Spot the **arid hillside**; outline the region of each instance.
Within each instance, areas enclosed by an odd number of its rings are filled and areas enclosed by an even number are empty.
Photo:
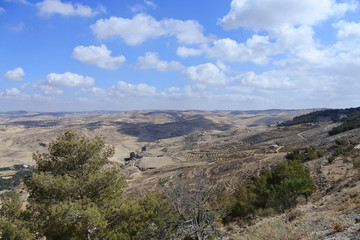
[[[78,130],[88,136],[103,135],[107,143],[115,146],[115,156],[111,159],[112,163],[123,169],[128,181],[127,193],[135,196],[146,191],[161,189],[162,182],[190,177],[200,169],[205,172],[212,184],[221,184],[231,193],[238,184],[248,182],[251,175],[258,175],[262,169],[271,169],[276,163],[285,159],[285,155],[296,149],[306,149],[310,147],[322,152],[322,156],[305,163],[315,180],[317,190],[308,203],[284,215],[256,220],[256,224],[248,228],[241,224],[224,227],[223,239],[358,239],[360,227],[360,208],[359,169],[355,168],[355,162],[360,156],[360,130],[357,129],[331,136],[327,132],[338,124],[326,120],[312,124],[302,124],[278,127],[277,123],[291,119],[296,116],[311,112],[311,110],[270,110],[266,111],[218,111],[214,112],[198,111],[137,111],[114,113],[99,112],[81,113],[56,113],[47,114],[20,112],[0,114],[0,167],[4,169],[0,175],[8,178],[14,175],[16,171],[6,169],[15,165],[33,165],[32,153],[38,151],[46,151],[48,143],[61,133],[68,129]],[[271,235],[274,224],[282,230]],[[295,215],[289,222],[289,214]]]

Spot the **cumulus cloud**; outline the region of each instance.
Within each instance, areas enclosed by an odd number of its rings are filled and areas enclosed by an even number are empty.
[[[101,88],[96,87],[93,87],[89,88],[83,88],[81,89],[81,93],[82,93],[95,96],[106,96],[107,94],[106,90],[105,90]]]
[[[111,54],[111,50],[107,49],[106,45],[102,44],[101,46],[94,46],[92,45],[87,47],[83,46],[78,46],[74,48],[73,53],[73,57],[78,60],[84,63],[92,65],[95,65],[101,68],[109,69],[113,70],[118,68],[122,65],[121,64],[125,62],[126,58],[122,55],[116,57],[112,57]]]
[[[198,56],[204,53],[203,52],[201,49],[190,48],[182,46],[181,46],[179,47],[178,47],[176,52],[178,56],[185,58],[185,57],[192,56]]]
[[[109,89],[109,94],[114,96],[121,97],[140,96],[144,97],[149,96],[155,96],[157,93],[156,87],[147,85],[148,84],[143,83],[136,85],[128,83],[121,81],[120,80],[117,84]]]
[[[47,75],[44,81],[44,84],[55,87],[60,87],[64,86],[71,87],[81,87],[90,86],[94,85],[95,81],[92,77],[79,75],[79,74],[68,72],[62,73],[64,74],[51,73]]]
[[[188,80],[196,83],[201,86],[205,86],[220,85],[226,84],[227,80],[226,76],[222,70],[220,69],[215,65],[211,63],[200,64],[202,65],[193,66],[189,67],[183,70],[182,75],[184,78]]]
[[[20,90],[16,88],[9,88],[5,90],[5,96],[17,96],[21,94]]]
[[[343,40],[349,40],[353,41],[355,40],[359,41],[360,39],[360,23],[352,22],[347,22],[343,20],[342,20],[333,25],[334,27],[338,29],[337,36],[338,39]]]
[[[189,20],[185,21],[174,19],[165,19],[158,21],[151,16],[143,13],[135,15],[132,19],[117,17],[111,17],[107,19],[101,19],[91,26],[90,27],[96,36],[101,39],[105,39],[111,37],[120,37],[129,45],[136,45],[140,44],[148,39],[153,39],[162,36],[175,36],[179,42],[187,44],[193,44],[205,42],[206,38],[203,34],[203,28],[196,20]]]
[[[3,76],[3,78],[7,81],[22,81],[24,76],[25,76],[25,72],[24,71],[21,67],[18,67],[12,70],[7,71]]]
[[[252,38],[248,39],[246,43],[238,43],[233,40],[228,38],[222,39],[217,40],[213,42],[213,47],[207,49],[207,54],[211,57],[215,57],[229,61],[237,61],[241,62],[250,61],[256,63],[263,64],[267,63],[267,56],[271,55],[272,47],[268,36],[264,36],[254,35]]]
[[[184,67],[180,62],[174,61],[167,62],[159,59],[158,54],[154,52],[146,52],[145,56],[142,56],[138,57],[137,67],[144,70],[147,69],[154,69],[161,72],[177,71],[183,69]]]
[[[262,35],[254,34],[244,42],[238,42],[232,39],[228,38],[217,39],[210,43],[203,44],[197,49],[193,48],[181,47],[178,48],[177,53],[180,57],[185,57],[205,54],[207,57],[230,62],[251,62],[257,64],[266,64],[272,61],[272,57],[281,54],[287,51],[289,52],[286,54],[292,54],[309,52],[315,48],[315,44],[313,39],[314,31],[310,26],[304,25],[296,27],[287,26],[276,29],[272,29],[268,35]]]
[[[63,90],[60,89],[56,87],[48,85],[47,82],[43,81],[40,81],[33,84],[32,89],[36,91],[44,91],[42,92],[46,95],[53,96],[59,96],[63,95]]]
[[[136,84],[132,84],[121,81],[118,81],[116,85],[109,87],[111,88],[105,89],[96,87],[86,88],[82,88],[80,92],[80,93],[84,94],[89,95],[100,97],[107,99],[113,99],[113,97],[125,98],[130,97],[146,97],[159,95],[158,94],[156,87],[152,86],[150,86],[144,83]]]
[[[45,16],[50,16],[56,14],[62,15],[65,16],[73,16],[92,17],[100,13],[98,12],[100,11],[95,10],[88,6],[77,3],[74,4],[70,2],[63,2],[60,0],[44,0],[44,1],[37,3],[36,6],[38,7],[39,13],[40,15]],[[106,11],[105,10],[104,6],[100,6],[99,9],[102,12]]]
[[[340,15],[350,10],[354,10],[357,6],[357,3],[353,1],[348,3],[337,3],[333,0],[319,0],[315,1],[311,0],[304,0],[300,1],[294,0],[271,0],[267,1],[257,0],[233,0],[231,3],[231,8],[228,14],[218,21],[227,29],[233,29],[241,27],[251,28],[257,30],[268,29],[290,25],[312,25],[324,20],[333,15]]]
[[[291,87],[294,85],[289,81],[290,77],[285,74],[285,73],[281,71],[277,71],[271,70],[273,71],[268,71],[263,73],[263,74],[258,75],[251,71],[249,72],[243,73],[232,78],[232,82],[238,83],[242,86],[266,89],[282,89]]]
[[[181,89],[177,87],[171,87],[166,89],[165,88],[165,92],[169,93],[180,92]]]

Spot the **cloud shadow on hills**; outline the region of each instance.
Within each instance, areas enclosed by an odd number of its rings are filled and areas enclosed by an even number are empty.
[[[187,135],[196,131],[217,130],[225,131],[229,129],[232,125],[224,124],[219,124],[215,123],[209,119],[205,118],[201,116],[201,117],[194,118],[172,122],[160,124],[148,123],[149,122],[141,123],[134,123],[116,122],[115,124],[119,126],[118,132],[128,135],[138,137],[138,142],[152,142],[158,140]]]

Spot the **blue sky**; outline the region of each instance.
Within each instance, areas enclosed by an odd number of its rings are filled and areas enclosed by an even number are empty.
[[[352,0],[220,0],[188,0],[176,1],[154,0],[103,1],[51,0],[34,1],[26,0],[0,0],[0,111],[26,110],[31,111],[65,111],[159,109],[239,110],[281,108],[286,109],[329,107],[354,107],[360,104],[360,2]]]

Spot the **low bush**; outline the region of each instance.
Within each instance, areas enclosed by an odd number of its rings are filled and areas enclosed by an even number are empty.
[[[285,157],[286,159],[291,160],[299,160],[302,162],[306,162],[315,159],[320,158],[324,156],[324,153],[320,151],[315,151],[317,150],[313,147],[311,147],[303,150],[301,150],[297,149],[292,152],[287,154]]]
[[[333,229],[338,232],[341,232],[347,229],[348,227],[349,229],[349,225],[347,223],[346,225],[343,219],[342,221],[336,222],[334,222],[331,224]]]
[[[360,158],[358,158],[354,160],[353,165],[355,169],[360,169]]]
[[[239,185],[233,196],[229,200],[227,204],[227,209],[229,209],[229,213],[226,219],[228,221],[240,217],[245,217],[249,215],[261,215],[265,216],[270,215],[274,212],[282,212],[297,205],[299,196],[304,196],[306,200],[315,190],[315,185],[308,169],[305,169],[300,160],[290,160],[288,159],[275,165],[273,170],[263,170],[260,175],[251,177],[251,182],[247,184],[243,184]]]

